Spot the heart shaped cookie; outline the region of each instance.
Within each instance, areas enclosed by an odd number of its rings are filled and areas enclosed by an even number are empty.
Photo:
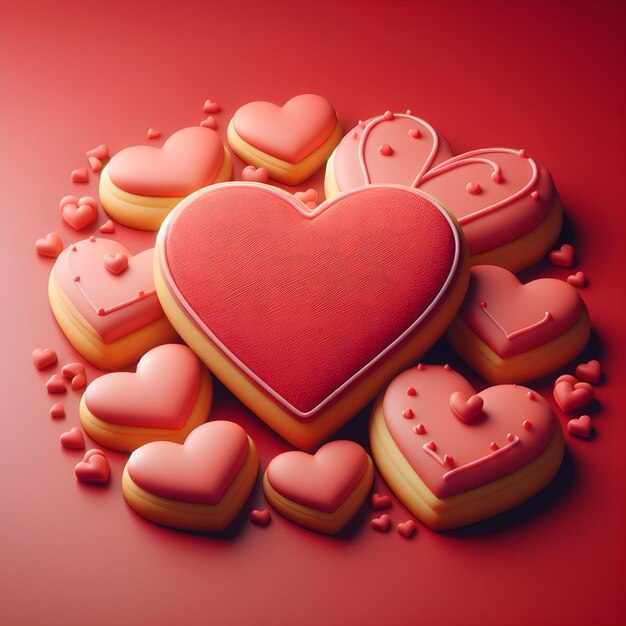
[[[313,455],[297,451],[286,452],[274,458],[267,467],[263,483],[264,492],[268,501],[276,510],[289,519],[307,528],[331,534],[336,533],[351,520],[367,497],[373,483],[373,466],[371,460],[363,448],[352,441],[340,440],[325,444]]]
[[[101,202],[105,210],[113,219],[125,225],[146,230],[157,230],[167,214],[182,198],[207,185],[229,179],[232,171],[231,159],[218,134],[212,129],[198,126],[183,129],[170,136],[161,148],[146,146],[134,146],[124,149],[113,156],[102,172],[99,189]]]
[[[506,510],[529,498],[546,485],[558,471],[563,455],[563,440],[560,427],[548,403],[540,396],[523,387],[515,385],[502,385],[485,389],[477,395],[484,401],[481,413],[468,423],[459,417],[450,405],[449,397],[458,392],[470,398],[476,392],[462,376],[449,368],[430,365],[407,370],[394,379],[375,406],[370,425],[370,443],[377,467],[396,495],[420,520],[433,529],[453,528],[478,521]],[[410,407],[416,417],[407,420],[401,413]],[[407,396],[406,389],[410,386],[416,390],[416,396]],[[423,428],[413,428],[418,422]]]
[[[393,373],[418,356],[439,337],[457,309],[466,289],[467,270],[462,245],[454,223],[443,209],[412,189],[389,186],[372,186],[342,195],[310,211],[296,198],[276,188],[254,183],[228,183],[203,189],[181,203],[168,218],[157,238],[156,284],[164,309],[179,333],[219,378],[264,421],[297,447],[310,449],[341,426],[372,398]]]
[[[327,198],[364,184],[393,182],[417,188],[439,201],[453,213],[461,225],[465,234],[473,264],[495,264],[516,271],[529,266],[545,256],[559,235],[562,225],[562,208],[549,172],[524,151],[505,148],[482,148],[453,157],[446,141],[430,124],[410,114],[397,114],[388,111],[357,126],[344,137],[329,160],[326,172],[325,186]]]
[[[478,266],[471,268],[470,285],[464,304],[445,335],[454,349],[474,370],[491,383],[514,383],[537,378],[557,370],[578,356],[588,342],[591,328],[587,308],[575,288],[560,280],[545,278],[523,284],[508,270],[494,266]]]
[[[116,369],[125,367],[133,363],[150,348],[175,338],[175,333],[164,315],[155,291],[153,273],[153,249],[147,250],[134,256],[122,245],[109,239],[91,237],[66,248],[59,256],[52,269],[49,282],[49,298],[53,313],[66,336],[82,356],[95,365],[103,369]],[[126,269],[117,275],[107,269],[105,258],[109,255],[114,257],[119,254],[124,255],[128,263]]]
[[[135,511],[150,521],[170,527],[192,530],[218,531],[228,526],[244,505],[255,483],[259,465],[258,456],[253,442],[243,429],[236,424],[224,421],[207,422],[192,431],[182,445],[170,442],[159,441],[146,444],[131,454],[123,473],[122,488],[125,499]]]
[[[147,442],[158,440],[182,442],[193,429],[206,421],[212,403],[212,383],[209,373],[197,357],[187,346],[176,344],[165,344],[152,349],[142,357],[137,366],[136,373],[116,372],[102,376],[91,383],[83,395],[80,405],[80,418],[86,432],[97,442],[109,448],[129,453]]]
[[[299,184],[322,166],[341,138],[341,127],[332,105],[323,97],[312,94],[303,94],[290,99],[282,107],[269,102],[260,101],[248,103],[237,110],[228,127],[228,140],[233,151],[246,163],[266,170],[274,180],[293,185]]]

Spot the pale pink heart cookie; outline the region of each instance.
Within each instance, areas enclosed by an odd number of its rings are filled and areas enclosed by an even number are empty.
[[[248,103],[237,110],[228,127],[228,140],[232,149],[245,163],[266,169],[274,180],[293,185],[299,184],[322,166],[341,138],[341,127],[331,104],[323,97],[311,94],[303,94],[290,99],[282,107],[269,102],[260,101]]]
[[[79,198],[72,196],[65,196],[60,203],[61,216],[64,221],[75,230],[80,230],[91,224],[97,217],[98,212],[97,205],[97,201],[92,196],[86,196]]]
[[[330,534],[338,532],[352,519],[366,498],[373,484],[373,468],[371,460],[363,448],[352,441],[341,440],[325,444],[313,455],[297,451],[286,452],[274,458],[269,464],[264,477],[263,486],[266,497],[271,506],[288,519],[308,528]]]
[[[57,233],[49,233],[43,238],[37,239],[35,245],[36,252],[41,256],[52,258],[57,258],[63,249],[63,244],[61,239]]]
[[[567,364],[583,350],[589,338],[591,328],[587,309],[577,290],[561,280],[545,278],[523,284],[508,270],[494,266],[476,266],[471,269],[470,285],[465,302],[445,336],[456,352],[484,378],[493,383],[511,383],[534,379],[547,374]]]
[[[80,416],[84,429],[95,441],[112,449],[129,452],[148,442],[158,440],[182,442],[193,429],[205,422],[209,414],[212,398],[212,385],[210,375],[199,359],[187,346],[176,344],[166,344],[154,348],[142,357],[135,373],[115,372],[102,376],[90,383],[81,400]]]
[[[145,146],[128,147],[114,155],[102,173],[100,184],[100,199],[105,210],[114,220],[125,225],[146,230],[157,230],[168,213],[182,198],[207,185],[230,179],[232,167],[230,157],[217,133],[209,128],[198,126],[180,130],[169,137],[160,148]]]
[[[460,374],[440,366],[429,365],[407,370],[394,379],[375,406],[370,425],[370,442],[377,467],[398,498],[424,523],[434,529],[453,528],[482,520],[514,506],[534,495],[551,480],[559,468],[563,454],[563,440],[559,425],[548,403],[540,396],[523,387],[515,385],[502,385],[485,389],[478,394],[484,400],[481,414],[468,423],[460,419],[450,405],[449,398],[459,392],[466,397],[475,396],[475,390]],[[416,417],[408,421],[401,414],[407,408],[411,408]],[[412,422],[420,420],[424,427],[421,431],[414,429]],[[415,388],[416,396],[407,397],[406,387]]]
[[[240,511],[252,490],[257,477],[259,462],[253,442],[241,427],[231,422],[217,421],[206,423],[192,431],[182,445],[170,442],[158,441],[146,444],[132,453],[125,468],[122,481],[122,488],[125,499],[135,511],[150,521],[163,525],[181,529],[218,531],[228,526]]]
[[[474,264],[489,263],[506,267],[514,271],[527,267],[545,256],[559,235],[562,224],[562,208],[549,172],[522,150],[503,148],[489,148],[470,151],[453,157],[446,140],[427,122],[410,114],[387,112],[362,122],[345,136],[329,160],[326,173],[325,188],[327,197],[364,184],[397,183],[418,188],[439,201],[455,215],[463,229]]]
[[[180,203],[157,236],[156,286],[163,306],[179,333],[217,376],[256,414],[296,447],[311,450],[369,402],[389,377],[417,357],[439,337],[458,308],[466,288],[467,264],[457,229],[445,211],[415,190],[396,186],[372,186],[349,192],[310,210],[294,197],[270,186],[253,183],[229,183],[208,187]],[[381,206],[385,208],[388,218],[380,221]]]
[[[105,454],[99,450],[90,450],[85,453],[83,461],[77,464],[75,468],[75,474],[78,480],[85,483],[101,485],[109,484],[111,472],[109,462]]]
[[[69,340],[83,357],[93,364],[103,369],[115,369],[125,367],[133,363],[148,350],[156,345],[170,341],[176,336],[164,315],[155,291],[153,272],[153,249],[133,256],[123,245],[108,239],[91,237],[66,248],[59,256],[52,269],[49,282],[49,299],[55,317]],[[127,266],[121,274],[112,273],[106,266],[105,257],[123,255],[127,261]]]

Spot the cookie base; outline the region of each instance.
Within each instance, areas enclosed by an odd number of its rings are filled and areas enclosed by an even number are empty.
[[[122,492],[127,503],[134,511],[149,521],[164,526],[184,530],[218,532],[228,527],[244,506],[256,482],[259,465],[258,455],[253,441],[248,436],[249,452],[237,476],[218,504],[212,505],[184,502],[155,495],[139,487],[132,479],[126,465],[122,479]]]
[[[370,445],[378,470],[394,493],[402,502],[420,521],[433,530],[447,530],[478,522],[510,509],[532,497],[547,485],[559,470],[564,454],[564,442],[560,425],[556,425],[554,436],[543,452],[533,461],[521,469],[485,485],[445,498],[439,498],[432,492],[415,472],[396,444],[385,423],[381,397],[375,405],[370,422]]]
[[[324,512],[298,503],[285,497],[275,490],[270,483],[266,471],[263,480],[263,490],[269,504],[278,512],[286,518],[304,527],[326,534],[336,534],[351,520],[360,508],[371,490],[373,484],[374,474],[372,461],[368,454],[368,466],[361,480],[349,496],[331,513]]]

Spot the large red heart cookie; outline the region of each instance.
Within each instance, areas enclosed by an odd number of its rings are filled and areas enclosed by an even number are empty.
[[[403,351],[416,335],[429,345],[437,338],[464,291],[464,264],[457,230],[445,211],[413,190],[390,186],[374,186],[344,194],[310,212],[301,202],[275,188],[252,183],[231,183],[203,189],[179,205],[159,233],[157,283],[160,297],[169,316],[185,340],[244,402],[267,421],[276,407],[302,423],[320,419],[320,413],[344,399],[346,395],[379,368],[415,358],[415,348]],[[365,405],[390,373],[388,368],[382,378],[377,378],[343,414]],[[452,293],[456,304],[445,305]],[[248,392],[251,382],[259,397]]]
[[[563,450],[561,431],[549,404],[537,393],[518,385],[502,385],[485,389],[478,394],[483,403],[482,410],[468,422],[460,418],[454,408],[455,393],[467,398],[474,396],[475,390],[463,377],[446,366],[419,366],[404,372],[394,379],[375,409],[372,419],[370,437],[375,460],[384,477],[404,503],[426,523],[436,528],[457,526],[484,518],[511,507],[535,493],[550,480],[559,467]],[[406,392],[409,388],[416,390],[412,396]]]

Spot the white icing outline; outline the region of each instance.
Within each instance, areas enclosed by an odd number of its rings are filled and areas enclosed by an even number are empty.
[[[375,187],[397,189],[414,194],[428,201],[442,214],[448,223],[454,239],[454,256],[449,273],[439,292],[430,304],[414,322],[384,349],[312,409],[306,412],[302,412],[291,404],[261,379],[230,351],[209,329],[185,300],[175,283],[169,268],[165,243],[167,239],[170,226],[185,208],[203,194],[225,187],[254,187],[284,200],[303,217],[307,219],[314,219],[343,198],[361,192],[363,187],[350,190],[339,194],[321,204],[314,210],[309,209],[291,194],[273,186],[252,182],[235,182],[231,181],[212,185],[193,193],[176,206],[166,218],[158,233],[155,248],[167,287],[188,316],[205,334],[215,346],[262,389],[301,421],[307,421],[333,400],[412,333],[440,302],[455,277],[459,262],[461,249],[459,236],[453,220],[440,203],[418,190],[401,185],[369,185]]]

